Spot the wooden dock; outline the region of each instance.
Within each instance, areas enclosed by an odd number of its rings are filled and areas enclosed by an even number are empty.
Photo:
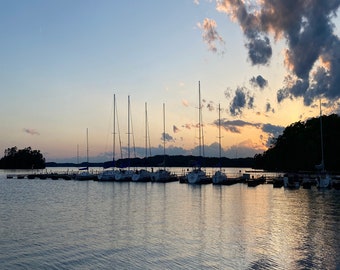
[[[74,178],[76,174],[62,173],[37,173],[29,174],[25,173],[23,174],[9,174],[5,177],[8,179],[38,179],[45,180],[43,179],[62,180],[69,180],[74,179]]]

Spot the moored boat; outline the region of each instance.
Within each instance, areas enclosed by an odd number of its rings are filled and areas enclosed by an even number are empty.
[[[300,187],[300,180],[298,175],[296,174],[285,174],[283,178],[283,183],[285,188],[292,189],[299,189]]]
[[[200,168],[195,168],[187,174],[187,182],[190,184],[208,184],[212,183],[212,179],[205,174],[207,173]]]
[[[164,169],[160,169],[155,172],[153,172],[151,177],[151,181],[156,182],[162,182],[162,183],[178,181],[178,179],[177,175],[173,174],[169,171]]]
[[[136,170],[132,175],[131,180],[135,182],[147,182],[151,181],[151,172],[150,172],[145,169],[140,169],[142,170]]]

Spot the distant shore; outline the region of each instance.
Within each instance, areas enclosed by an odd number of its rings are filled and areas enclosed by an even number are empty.
[[[214,157],[183,156],[182,155],[170,156],[166,156],[159,155],[146,158],[141,158],[119,159],[113,162],[112,161],[100,162],[83,162],[78,164],[76,163],[47,162],[45,163],[46,167],[114,167],[126,167],[130,166],[135,167],[160,167],[164,166],[169,167],[190,167],[194,166],[215,167],[231,167],[250,168],[254,168],[254,158],[236,158],[232,159],[224,157],[220,158]]]

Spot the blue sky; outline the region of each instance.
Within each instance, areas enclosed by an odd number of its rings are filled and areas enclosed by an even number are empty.
[[[338,11],[339,1],[328,2],[312,1],[277,1],[275,6],[271,6],[269,1],[262,1],[261,5],[255,1],[240,2],[236,4],[232,1],[194,1],[190,0],[160,1],[4,1],[0,2],[0,82],[1,92],[0,111],[1,117],[0,150],[15,146],[21,148],[29,146],[42,152],[47,161],[74,161],[78,150],[82,160],[86,154],[86,129],[89,129],[89,143],[90,161],[104,161],[112,156],[113,93],[117,101],[117,114],[124,157],[126,157],[127,137],[127,96],[131,97],[131,112],[136,155],[143,158],[145,151],[145,101],[147,105],[149,133],[152,155],[162,153],[162,136],[163,128],[162,103],[166,108],[166,153],[171,154],[198,154],[198,80],[201,84],[203,125],[206,156],[218,156],[218,103],[221,105],[223,155],[231,158],[253,156],[266,150],[272,137],[277,137],[286,126],[294,122],[319,116],[318,101],[322,97],[324,114],[338,113],[340,92],[334,87],[339,81],[336,75],[338,54],[339,19],[335,16]],[[285,8],[292,4],[295,11],[287,18]],[[314,26],[314,15],[321,27]],[[300,29],[294,37],[291,29]],[[121,153],[117,143],[116,154]],[[323,88],[322,81],[329,83]]]

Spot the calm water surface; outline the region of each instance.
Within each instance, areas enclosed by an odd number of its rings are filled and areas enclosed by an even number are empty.
[[[218,186],[210,185],[196,186],[177,183],[131,183],[83,181],[6,179],[7,171],[0,171],[0,269],[340,269],[340,191],[332,190],[320,191],[316,189],[306,190],[302,189],[296,190],[275,189],[270,185],[261,185],[254,188],[241,184],[230,186]]]

